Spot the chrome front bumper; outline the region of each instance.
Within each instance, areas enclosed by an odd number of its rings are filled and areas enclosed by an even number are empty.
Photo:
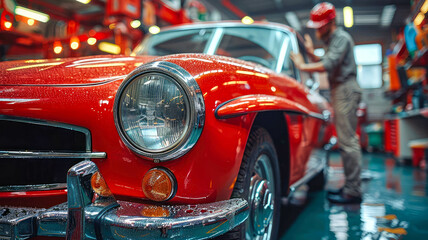
[[[207,239],[223,234],[246,220],[249,213],[248,202],[242,199],[232,199],[208,204],[188,205],[154,205],[117,201],[112,197],[104,198],[97,196],[92,190],[90,182],[91,176],[99,170],[94,163],[89,161],[85,161],[76,165],[69,170],[67,179],[68,191],[68,202],[48,209],[39,209],[0,207],[0,239],[26,239],[36,236],[57,236],[75,240],[79,239],[166,239],[170,238],[179,239]],[[163,213],[162,217],[149,217],[153,212]]]

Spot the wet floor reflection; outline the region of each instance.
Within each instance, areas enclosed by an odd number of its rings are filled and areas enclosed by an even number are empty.
[[[346,205],[330,204],[326,199],[326,191],[308,192],[303,188],[299,193],[299,200],[290,202],[295,204],[283,207],[281,228],[285,230],[281,235],[281,239],[308,239],[337,240],[360,239],[368,240],[372,239],[381,240],[408,239],[428,239],[428,190],[426,171],[408,166],[397,166],[396,161],[379,154],[364,155],[364,168],[362,172],[364,199],[362,204]],[[340,159],[337,154],[333,154],[330,161],[329,178],[326,188],[338,188],[343,185],[343,171],[341,167]]]

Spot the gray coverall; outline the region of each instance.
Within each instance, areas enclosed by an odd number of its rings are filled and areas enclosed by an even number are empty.
[[[356,113],[361,96],[361,90],[356,80],[356,65],[354,57],[354,43],[351,36],[339,27],[331,36],[329,40],[326,44],[327,46],[325,55],[321,60],[328,74],[328,78],[331,90],[331,98],[334,111],[334,121],[337,133],[341,156],[343,162],[346,181],[345,180],[344,193],[352,196],[361,197],[361,182],[360,178],[362,157],[359,139],[356,133],[357,119]]]

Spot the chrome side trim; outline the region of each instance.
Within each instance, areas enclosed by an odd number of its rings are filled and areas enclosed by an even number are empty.
[[[310,157],[306,171],[305,175],[300,179],[289,187],[289,197],[294,193],[299,186],[306,183],[314,177],[320,172],[324,170],[327,166],[327,162],[328,152],[324,149],[314,149]]]
[[[330,121],[332,117],[330,116],[332,115],[330,111],[328,110],[323,110],[322,114],[324,118],[325,121],[328,122]]]
[[[329,140],[329,141],[324,147],[325,150],[327,151],[331,151],[334,146],[338,143],[338,139],[334,136],[332,136]]]
[[[56,190],[65,189],[67,188],[67,184],[65,183],[55,183],[54,184],[50,184],[30,185],[14,185],[4,186],[0,186],[0,192],[4,192],[27,191],[39,191]]]
[[[323,114],[321,114],[314,112],[309,112],[309,116],[320,120],[327,121],[328,121]]]
[[[205,118],[205,106],[203,96],[198,84],[191,74],[181,67],[173,63],[162,61],[145,64],[139,67],[131,73],[128,76],[123,82],[117,92],[114,105],[114,114],[115,124],[119,134],[124,143],[133,151],[138,154],[152,159],[155,161],[165,161],[172,160],[184,155],[186,153],[195,145],[201,134],[203,129]],[[126,88],[133,80],[147,73],[155,73],[164,74],[172,78],[181,86],[188,98],[190,111],[190,121],[187,132],[181,141],[167,149],[161,152],[150,151],[146,151],[140,147],[135,145],[128,137],[122,126],[119,108],[123,93]]]
[[[303,184],[308,182],[311,179],[318,173],[322,171],[324,167],[322,166],[321,166],[316,169],[313,169],[306,173],[304,177],[303,177],[298,181],[293,184],[289,187],[290,191],[290,195],[295,192],[295,190]]]
[[[47,159],[63,159],[86,158],[84,159],[93,158],[106,158],[106,153],[104,152],[45,152],[23,151],[0,151],[0,159],[3,158],[24,158]]]
[[[218,119],[226,119],[230,118],[239,117],[243,115],[246,115],[250,113],[255,113],[271,111],[280,111],[285,112],[291,114],[299,114],[307,116],[318,119],[319,120],[325,121],[329,121],[329,118],[327,118],[322,114],[310,111],[306,112],[301,109],[289,109],[283,108],[285,109],[277,108],[279,109],[261,110],[255,110],[242,113],[239,113],[231,115],[219,116],[218,113],[219,109],[228,104],[236,100],[244,98],[249,96],[251,95],[247,95],[245,96],[241,96],[224,102],[218,105],[214,112],[215,117]]]

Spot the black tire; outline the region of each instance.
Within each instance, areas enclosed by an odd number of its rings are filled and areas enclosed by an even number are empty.
[[[250,134],[246,147],[240,169],[232,194],[231,198],[243,198],[249,201],[250,209],[250,215],[247,221],[221,236],[216,239],[241,240],[246,239],[246,234],[255,234],[256,232],[252,226],[256,220],[254,219],[262,219],[259,217],[255,217],[256,214],[252,202],[256,202],[249,199],[252,193],[250,187],[253,186],[261,181],[259,177],[268,177],[274,180],[262,186],[268,186],[268,192],[273,192],[270,196],[273,198],[273,204],[268,206],[273,206],[272,218],[267,227],[263,230],[258,231],[270,230],[270,239],[275,240],[278,238],[278,230],[280,218],[280,209],[281,205],[280,200],[280,193],[281,185],[279,167],[276,151],[272,140],[268,132],[262,128],[255,127]],[[257,239],[263,236],[256,236],[254,237],[250,237],[250,239]],[[266,168],[272,168],[269,170]]]

